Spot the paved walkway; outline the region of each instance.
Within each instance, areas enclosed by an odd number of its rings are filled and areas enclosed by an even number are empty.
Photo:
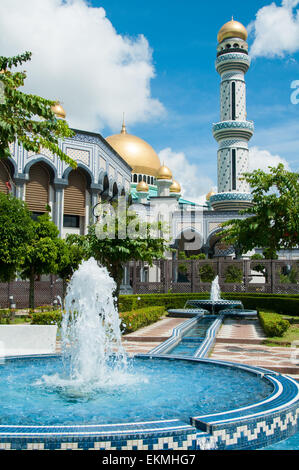
[[[258,321],[253,319],[248,320],[242,319],[226,319],[217,336],[215,345],[210,355],[212,359],[224,360],[269,368],[269,369],[292,376],[299,381],[299,348],[277,347],[268,347],[263,344],[265,337]],[[188,319],[184,318],[172,318],[166,317],[157,322],[132,333],[123,336],[123,344],[129,356],[141,353],[146,353],[171,336],[173,329],[180,324]],[[57,345],[57,351],[61,350],[59,342]]]
[[[224,360],[269,368],[269,369],[299,378],[299,349],[288,347],[275,347],[265,346],[262,342],[266,339],[261,328],[258,320],[247,320],[227,319],[222,326],[216,338],[216,343],[210,356],[213,359]]]
[[[187,320],[185,318],[164,318],[153,324],[146,327],[140,329],[132,333],[123,336],[123,344],[128,354],[131,355],[148,352],[162,342],[169,338],[172,334],[173,329],[180,324]]]
[[[220,331],[217,336],[217,340],[224,342],[228,340],[231,342],[240,342],[256,344],[261,344],[266,338],[260,325],[259,321],[256,319],[248,319],[250,320],[242,319],[225,319]]]

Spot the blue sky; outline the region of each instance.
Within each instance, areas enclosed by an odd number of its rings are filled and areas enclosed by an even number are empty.
[[[130,126],[130,132],[144,138],[158,151],[170,146],[174,151],[183,151],[191,161],[200,160],[203,172],[216,180],[216,159],[217,145],[212,136],[211,124],[219,120],[219,77],[214,68],[218,29],[233,16],[246,26],[253,21],[258,10],[272,2],[251,0],[250,2],[230,1],[226,2],[218,1],[159,1],[141,2],[137,0],[129,0],[122,2],[115,0],[93,1],[95,5],[104,7],[108,17],[120,34],[132,36],[142,33],[147,38],[152,49],[156,75],[151,84],[152,95],[163,103],[167,111],[165,118]],[[247,117],[255,122],[255,134],[250,143],[286,158],[294,169],[298,168],[299,154],[299,105],[293,105],[290,101],[291,90],[290,85],[293,80],[299,80],[299,53],[280,58],[271,58],[259,57],[254,59],[246,76],[247,88]],[[110,129],[106,128],[102,132],[109,134]],[[249,36],[249,46],[253,41],[253,37]]]
[[[299,0],[234,1],[154,0],[146,2],[134,0],[25,0],[0,0],[0,47],[3,55],[13,55],[27,49],[33,52],[32,61],[26,68],[28,75],[26,90],[52,98],[60,98],[66,110],[68,122],[74,127],[99,132],[105,137],[120,131],[123,111],[125,112],[128,131],[148,141],[160,156],[174,171],[175,178],[183,184],[185,195],[196,200],[217,184],[217,145],[212,136],[212,123],[219,121],[219,90],[220,78],[215,70],[215,63],[218,29],[232,17],[249,27],[249,45],[252,57],[251,67],[246,75],[247,89],[247,117],[255,122],[255,134],[250,142],[252,167],[263,166],[283,161],[293,170],[298,170],[299,130],[299,106],[291,103],[291,83],[299,78]]]

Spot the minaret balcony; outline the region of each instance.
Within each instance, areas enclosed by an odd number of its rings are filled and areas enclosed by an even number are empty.
[[[240,70],[245,73],[246,73],[250,66],[250,58],[245,50],[244,52],[231,52],[223,54],[218,56],[215,63],[216,69],[219,74],[221,74],[224,72],[232,70]]]
[[[254,126],[253,121],[241,121],[231,120],[229,121],[223,121],[213,124],[213,136],[218,142],[224,139],[237,138],[248,140],[251,138],[254,132]]]

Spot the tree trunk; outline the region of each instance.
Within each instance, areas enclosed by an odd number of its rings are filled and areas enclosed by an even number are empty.
[[[67,285],[67,279],[63,278],[62,281],[62,307],[64,310],[65,300]]]
[[[33,268],[31,268],[30,276],[29,281],[29,307],[30,311],[33,311],[35,306],[35,298],[34,291],[35,287],[34,284],[35,278],[35,274]]]
[[[123,267],[122,263],[118,263],[114,262],[110,267],[110,273],[116,283],[116,288],[114,292],[114,294],[116,301],[116,306],[118,309],[119,303],[119,296],[120,288],[123,277]]]

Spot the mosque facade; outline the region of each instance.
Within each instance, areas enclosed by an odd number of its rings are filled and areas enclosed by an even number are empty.
[[[207,194],[205,204],[201,206],[182,197],[180,184],[174,178],[170,169],[161,163],[156,151],[144,140],[128,133],[124,121],[120,133],[104,138],[100,134],[81,130],[75,130],[75,135],[60,142],[61,149],[78,163],[76,171],[45,149],[36,154],[29,152],[16,143],[11,146],[12,157],[0,163],[0,191],[10,192],[27,203],[34,216],[38,216],[50,208],[51,217],[59,229],[62,238],[68,233],[83,234],[87,232],[88,225],[95,220],[92,209],[101,200],[112,200],[121,195],[131,198],[132,202],[141,205],[147,213],[152,210],[159,211],[162,206],[170,212],[170,228],[173,247],[193,254],[202,252],[211,257],[233,256],[234,248],[223,245],[219,237],[222,223],[232,218],[241,217],[237,212],[251,205],[251,196],[249,186],[242,179],[242,174],[248,170],[248,143],[254,131],[253,121],[247,121],[245,75],[250,65],[250,60],[248,55],[247,34],[245,27],[232,19],[221,28],[218,35],[216,69],[221,78],[220,91],[220,122],[213,124],[213,134],[219,146],[217,163],[218,177],[218,192]],[[66,114],[58,102],[54,109],[58,119],[64,119]]]

